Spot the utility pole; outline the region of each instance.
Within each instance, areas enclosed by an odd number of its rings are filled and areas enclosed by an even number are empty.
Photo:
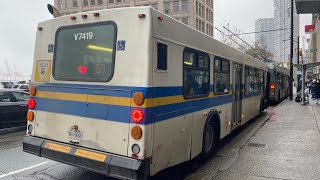
[[[299,42],[300,37],[298,35],[297,48],[297,64],[299,64],[299,62],[300,60],[299,61],[300,53],[299,44],[300,40]],[[298,67],[297,70],[297,93],[298,91],[299,84],[300,82],[299,73],[298,73],[300,69],[300,73],[301,72],[301,68]]]
[[[290,80],[289,84],[290,90],[290,95],[289,99],[292,100],[293,100],[293,61],[292,63],[293,59],[293,37],[294,39],[293,34],[293,14],[294,10],[293,12],[294,7],[293,5],[294,1],[293,3],[294,0],[291,0],[291,29],[290,46]]]

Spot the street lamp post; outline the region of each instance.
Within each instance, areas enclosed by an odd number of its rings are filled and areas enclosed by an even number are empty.
[[[290,90],[290,95],[289,99],[292,100],[293,100],[293,61],[292,63],[293,59],[293,37],[294,39],[293,34],[293,11],[294,5],[293,7],[294,0],[291,0],[291,29],[290,46],[290,80],[289,84]]]

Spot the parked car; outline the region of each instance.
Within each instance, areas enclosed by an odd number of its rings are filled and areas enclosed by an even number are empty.
[[[29,95],[27,92],[18,90],[5,89],[1,89],[0,92],[0,129],[7,128],[23,126],[26,126],[27,122],[26,120],[26,116],[28,109],[27,105],[28,103]]]
[[[0,87],[2,85],[3,88],[13,88],[11,87],[15,84],[11,82],[0,82]]]
[[[29,85],[27,84],[17,84],[13,85],[11,89],[22,90],[28,92],[29,90]]]

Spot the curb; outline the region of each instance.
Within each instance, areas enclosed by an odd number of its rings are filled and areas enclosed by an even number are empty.
[[[0,129],[0,135],[2,134],[13,133],[11,132],[16,132],[24,130],[26,130],[26,126],[21,126],[17,127],[14,127],[10,128]]]

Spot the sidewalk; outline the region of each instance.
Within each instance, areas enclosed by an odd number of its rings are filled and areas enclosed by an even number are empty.
[[[234,180],[242,179],[244,180],[259,179],[263,180],[268,179],[320,179],[320,132],[319,128],[320,122],[320,105],[315,105],[312,99],[309,105],[303,106],[293,101],[286,100],[279,105],[268,121],[260,128],[238,152],[236,156],[236,160],[232,160],[232,164],[225,169],[220,171],[213,179]],[[226,165],[231,162],[225,162]]]

